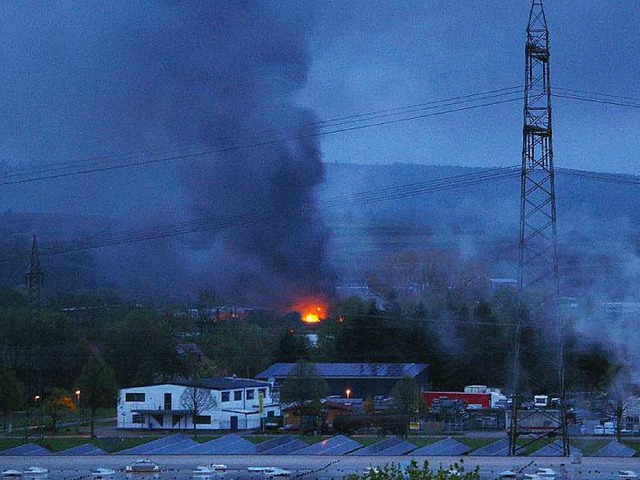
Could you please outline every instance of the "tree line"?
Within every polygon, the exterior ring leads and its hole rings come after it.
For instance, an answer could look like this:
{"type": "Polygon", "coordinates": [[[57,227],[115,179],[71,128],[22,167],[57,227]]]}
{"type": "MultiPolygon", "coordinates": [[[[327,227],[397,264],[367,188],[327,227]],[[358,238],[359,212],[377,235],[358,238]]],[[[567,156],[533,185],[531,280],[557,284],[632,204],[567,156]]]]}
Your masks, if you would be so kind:
{"type": "MultiPolygon", "coordinates": [[[[12,411],[34,405],[36,395],[45,400],[61,389],[73,400],[72,392],[80,388],[82,403],[93,411],[103,405],[115,405],[116,388],[187,378],[236,374],[250,379],[274,362],[395,362],[428,364],[431,389],[458,390],[471,383],[508,388],[512,374],[512,357],[517,301],[514,289],[491,290],[482,267],[450,255],[428,255],[406,252],[387,258],[383,264],[374,266],[368,277],[369,298],[354,297],[332,301],[327,318],[311,331],[296,313],[282,314],[254,309],[241,318],[221,318],[211,313],[212,305],[225,303],[215,293],[203,292],[194,310],[187,305],[171,305],[146,309],[106,291],[81,292],[50,299],[45,306],[34,309],[18,291],[0,288],[0,395],[5,417],[12,411]],[[313,333],[318,342],[312,343],[307,333],[313,333]]],[[[589,343],[571,328],[572,318],[569,314],[564,338],[567,389],[603,391],[622,368],[604,345],[589,343]]],[[[551,360],[557,349],[547,329],[541,326],[539,312],[531,308],[524,323],[521,368],[532,392],[546,392],[557,378],[557,367],[551,360]]],[[[536,297],[529,299],[531,306],[541,303],[536,297]]]]}

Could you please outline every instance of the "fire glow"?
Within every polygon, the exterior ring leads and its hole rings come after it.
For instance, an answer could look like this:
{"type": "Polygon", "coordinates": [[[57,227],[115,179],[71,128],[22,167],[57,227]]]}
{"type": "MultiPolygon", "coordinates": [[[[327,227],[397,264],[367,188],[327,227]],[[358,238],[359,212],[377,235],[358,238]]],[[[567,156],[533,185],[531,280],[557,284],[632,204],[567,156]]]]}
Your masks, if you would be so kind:
{"type": "Polygon", "coordinates": [[[299,313],[303,322],[309,324],[317,324],[326,318],[326,306],[323,302],[316,299],[310,299],[301,301],[292,306],[292,310],[299,313]]]}

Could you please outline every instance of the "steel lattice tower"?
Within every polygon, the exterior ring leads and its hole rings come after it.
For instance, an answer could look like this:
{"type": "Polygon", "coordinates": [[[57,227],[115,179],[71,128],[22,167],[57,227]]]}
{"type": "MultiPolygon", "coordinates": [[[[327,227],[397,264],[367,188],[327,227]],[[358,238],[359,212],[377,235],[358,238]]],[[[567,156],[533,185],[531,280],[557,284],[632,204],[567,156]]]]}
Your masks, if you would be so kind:
{"type": "Polygon", "coordinates": [[[542,0],[533,0],[529,17],[525,50],[524,114],[521,183],[518,284],[518,299],[519,309],[515,336],[513,386],[515,396],[512,406],[510,424],[510,455],[516,455],[528,445],[543,438],[558,436],[562,438],[562,455],[569,456],[569,448],[565,415],[563,329],[561,318],[559,314],[559,279],[557,255],[556,202],[554,180],[552,137],[549,35],[542,0]],[[558,349],[558,391],[561,401],[559,410],[536,409],[524,411],[518,409],[518,400],[521,387],[519,376],[522,323],[525,317],[525,297],[534,292],[538,299],[537,304],[547,318],[547,326],[554,330],[558,349]],[[553,429],[543,432],[529,428],[541,418],[548,420],[553,429]],[[518,437],[527,437],[525,444],[517,445],[518,437]]]}
{"type": "Polygon", "coordinates": [[[32,245],[29,266],[25,278],[28,294],[28,299],[31,304],[39,307],[41,303],[41,288],[43,281],[43,273],[39,259],[37,241],[36,237],[34,234],[32,245]]]}

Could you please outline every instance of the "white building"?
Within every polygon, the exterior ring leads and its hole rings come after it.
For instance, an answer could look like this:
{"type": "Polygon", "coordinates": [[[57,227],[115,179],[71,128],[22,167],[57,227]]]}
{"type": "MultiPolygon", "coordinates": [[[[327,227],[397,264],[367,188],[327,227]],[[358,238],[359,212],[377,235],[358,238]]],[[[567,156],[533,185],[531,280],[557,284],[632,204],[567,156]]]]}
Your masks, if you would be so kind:
{"type": "Polygon", "coordinates": [[[194,412],[196,412],[195,421],[197,429],[216,429],[231,430],[260,428],[262,417],[266,421],[280,414],[280,408],[273,396],[273,386],[270,382],[232,377],[226,378],[202,378],[197,386],[186,382],[169,383],[120,389],[117,408],[117,428],[162,429],[192,429],[194,425],[194,412]],[[198,404],[207,406],[203,408],[194,408],[194,396],[199,399],[198,404]]]}

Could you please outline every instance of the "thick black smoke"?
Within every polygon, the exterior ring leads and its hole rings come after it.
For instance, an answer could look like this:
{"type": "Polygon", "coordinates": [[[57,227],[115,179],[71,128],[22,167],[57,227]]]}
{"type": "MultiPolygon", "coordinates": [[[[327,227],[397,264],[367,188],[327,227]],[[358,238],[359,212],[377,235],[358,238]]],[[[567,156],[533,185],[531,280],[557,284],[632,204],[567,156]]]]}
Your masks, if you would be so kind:
{"type": "Polygon", "coordinates": [[[302,293],[326,291],[324,261],[326,230],[313,204],[315,187],[324,179],[319,147],[309,124],[314,115],[294,105],[292,97],[304,85],[309,61],[305,39],[306,18],[302,9],[292,2],[142,0],[134,2],[72,2],[5,4],[0,8],[6,23],[0,44],[3,65],[0,80],[4,93],[0,98],[0,153],[15,168],[170,146],[174,147],[167,155],[207,151],[216,153],[145,167],[4,188],[6,206],[17,211],[51,211],[116,218],[124,228],[206,217],[230,222],[233,227],[169,242],[136,245],[103,254],[116,258],[105,263],[105,278],[132,285],[151,282],[166,285],[165,291],[193,293],[202,288],[214,289],[236,300],[281,304],[302,293]],[[127,258],[133,257],[150,259],[154,264],[153,272],[135,270],[127,258]]]}

